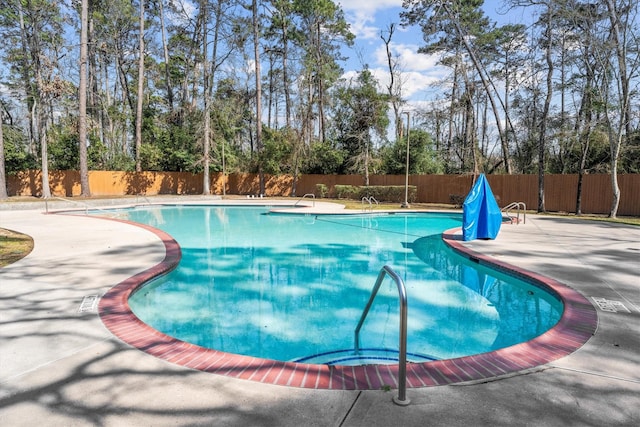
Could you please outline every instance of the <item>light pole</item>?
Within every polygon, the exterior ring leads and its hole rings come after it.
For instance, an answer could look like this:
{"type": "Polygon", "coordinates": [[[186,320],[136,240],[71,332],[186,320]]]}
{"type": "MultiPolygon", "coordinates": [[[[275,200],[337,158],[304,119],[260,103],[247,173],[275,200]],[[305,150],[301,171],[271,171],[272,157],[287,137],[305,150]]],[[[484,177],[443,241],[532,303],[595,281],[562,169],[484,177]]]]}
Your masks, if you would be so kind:
{"type": "Polygon", "coordinates": [[[407,115],[407,137],[406,154],[405,177],[405,195],[403,205],[402,203],[401,208],[409,208],[408,199],[408,190],[409,168],[409,146],[410,128],[409,130],[410,124],[410,112],[407,111],[402,113],[407,115]]]}

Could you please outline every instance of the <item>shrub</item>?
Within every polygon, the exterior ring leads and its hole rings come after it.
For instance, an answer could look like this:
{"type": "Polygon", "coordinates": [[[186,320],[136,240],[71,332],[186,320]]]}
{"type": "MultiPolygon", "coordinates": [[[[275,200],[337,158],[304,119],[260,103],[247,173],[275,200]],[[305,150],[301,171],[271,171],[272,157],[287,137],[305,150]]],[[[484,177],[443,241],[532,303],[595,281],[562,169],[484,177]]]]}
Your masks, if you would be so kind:
{"type": "Polygon", "coordinates": [[[318,198],[323,198],[327,197],[328,191],[328,187],[324,184],[316,184],[316,194],[318,198]]]}
{"type": "MultiPolygon", "coordinates": [[[[353,199],[358,200],[364,197],[373,197],[379,202],[403,202],[405,194],[405,186],[362,186],[340,185],[336,185],[335,188],[337,198],[353,199]]],[[[417,186],[408,186],[408,202],[413,203],[417,198],[417,186]]]]}
{"type": "Polygon", "coordinates": [[[349,185],[335,185],[335,194],[336,198],[341,199],[343,198],[348,199],[357,199],[361,198],[359,195],[359,188],[361,187],[349,185]]]}

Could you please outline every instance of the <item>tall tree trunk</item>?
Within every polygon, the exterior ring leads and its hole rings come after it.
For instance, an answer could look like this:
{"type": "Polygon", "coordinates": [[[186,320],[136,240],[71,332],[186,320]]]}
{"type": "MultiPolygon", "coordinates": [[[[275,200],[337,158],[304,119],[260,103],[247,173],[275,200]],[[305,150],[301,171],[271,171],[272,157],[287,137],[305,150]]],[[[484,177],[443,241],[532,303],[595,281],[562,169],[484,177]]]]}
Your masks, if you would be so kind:
{"type": "Polygon", "coordinates": [[[632,131],[630,120],[631,115],[630,86],[626,61],[626,48],[625,44],[626,36],[626,28],[621,30],[621,17],[614,1],[615,0],[606,0],[613,39],[618,66],[617,74],[619,91],[622,98],[619,104],[621,106],[620,117],[620,123],[617,138],[610,138],[611,180],[613,197],[609,217],[616,218],[620,200],[620,190],[617,178],[618,163],[622,145],[630,136],[632,131]]]}
{"type": "Polygon", "coordinates": [[[163,6],[164,0],[158,0],[159,7],[161,28],[161,36],[163,48],[164,61],[164,65],[165,83],[167,94],[167,100],[169,107],[170,112],[173,113],[174,107],[174,98],[171,80],[170,67],[169,60],[170,62],[166,33],[166,29],[164,15],[164,8],[163,6]]]}
{"type": "Polygon", "coordinates": [[[549,115],[551,100],[553,96],[553,73],[554,69],[552,57],[552,12],[549,6],[547,12],[545,34],[545,41],[546,45],[545,54],[545,58],[547,66],[547,76],[546,80],[547,86],[547,91],[542,116],[540,119],[540,131],[538,145],[538,212],[545,212],[544,185],[545,163],[546,136],[547,120],[549,115]]]}
{"type": "Polygon", "coordinates": [[[479,76],[492,108],[496,122],[496,126],[499,134],[506,173],[511,175],[512,171],[510,164],[508,140],[503,129],[502,120],[499,114],[496,102],[494,98],[490,83],[487,78],[486,73],[482,65],[476,56],[474,51],[469,43],[468,36],[461,28],[460,23],[452,12],[449,5],[443,1],[442,6],[456,26],[456,31],[463,42],[466,50],[479,76]]]}
{"type": "MultiPolygon", "coordinates": [[[[27,106],[30,112],[34,111],[35,97],[33,86],[29,77],[27,59],[29,57],[28,40],[28,35],[26,29],[24,18],[24,12],[22,6],[22,1],[16,1],[18,12],[21,38],[21,48],[23,57],[21,69],[24,86],[25,94],[27,98],[27,106]]],[[[37,137],[36,120],[34,114],[29,114],[29,137],[28,150],[30,154],[36,155],[36,141],[37,137]]]]}
{"type": "Polygon", "coordinates": [[[396,65],[393,60],[392,54],[390,49],[390,45],[395,29],[395,24],[391,23],[388,27],[388,33],[386,38],[383,33],[380,36],[385,45],[386,55],[390,80],[387,87],[390,101],[393,109],[394,117],[395,134],[396,140],[400,140],[402,137],[402,126],[400,118],[400,106],[401,100],[397,92],[397,82],[395,81],[396,71],[396,65]]]}
{"type": "Polygon", "coordinates": [[[291,98],[289,85],[288,64],[288,46],[289,42],[288,37],[288,22],[287,17],[282,17],[281,21],[282,23],[282,58],[283,76],[282,74],[285,99],[285,122],[287,129],[291,128],[291,98]]]}
{"type": "Polygon", "coordinates": [[[88,175],[87,152],[87,71],[88,49],[88,0],[82,0],[81,11],[81,32],[80,55],[79,97],[79,121],[78,125],[79,143],[80,178],[81,186],[81,195],[84,197],[90,197],[90,192],[88,175]]]}
{"type": "Polygon", "coordinates": [[[100,131],[100,141],[105,142],[104,125],[107,113],[104,108],[98,108],[100,97],[100,78],[101,74],[98,70],[98,65],[99,55],[96,47],[95,22],[92,16],[93,6],[93,2],[90,1],[88,7],[87,44],[88,52],[87,57],[88,61],[87,92],[87,116],[96,121],[97,127],[100,131]]]}
{"type": "Polygon", "coordinates": [[[511,175],[511,162],[509,158],[509,142],[502,127],[502,120],[498,111],[498,107],[492,93],[490,82],[487,79],[484,68],[476,56],[475,52],[469,43],[469,39],[464,31],[463,31],[459,21],[455,18],[455,14],[453,14],[449,5],[445,1],[442,6],[456,26],[456,30],[464,44],[466,50],[479,76],[490,103],[496,120],[496,125],[500,137],[500,141],[502,148],[502,157],[503,157],[507,174],[511,175]]]}
{"type": "Polygon", "coordinates": [[[465,93],[464,98],[465,111],[464,118],[464,130],[465,146],[468,150],[471,156],[472,166],[472,170],[474,178],[478,176],[479,170],[477,151],[476,137],[475,114],[473,106],[473,88],[471,85],[465,93]]]}
{"type": "MultiPolygon", "coordinates": [[[[230,50],[219,63],[218,58],[218,51],[221,28],[223,21],[223,6],[226,0],[218,0],[215,9],[215,15],[214,36],[212,50],[212,56],[210,74],[208,80],[208,108],[209,112],[206,116],[210,117],[213,100],[213,89],[215,82],[217,68],[228,55],[230,55],[230,50]]],[[[225,175],[226,171],[225,166],[225,141],[222,139],[221,144],[222,149],[221,158],[223,177],[223,195],[226,195],[226,190],[225,175]]],[[[211,142],[213,139],[211,136],[212,130],[209,124],[210,134],[209,141],[209,151],[211,148],[211,142]]],[[[206,156],[210,163],[209,155],[206,156]]],[[[207,182],[209,182],[210,177],[207,177],[207,182]]]]}
{"type": "Polygon", "coordinates": [[[144,43],[145,19],[145,11],[144,0],[140,0],[139,39],[139,51],[138,74],[137,98],[135,132],[135,143],[136,171],[139,172],[142,170],[141,163],[142,127],[144,91],[144,67],[145,47],[144,43]]]}
{"type": "Polygon", "coordinates": [[[322,66],[321,53],[321,25],[318,21],[316,31],[317,40],[316,41],[316,47],[318,72],[317,79],[318,101],[319,127],[319,135],[322,143],[326,142],[326,121],[324,107],[324,78],[320,70],[322,66]]]}
{"type": "MultiPolygon", "coordinates": [[[[267,52],[268,54],[268,62],[269,66],[268,75],[269,81],[268,85],[267,102],[267,126],[271,128],[277,128],[277,124],[273,124],[272,121],[272,112],[274,101],[274,75],[273,71],[274,67],[274,51],[268,48],[267,52]]],[[[276,118],[276,123],[277,123],[277,111],[276,114],[273,114],[276,118]]]]}
{"type": "Polygon", "coordinates": [[[452,162],[453,156],[453,147],[454,125],[455,107],[459,89],[458,84],[459,68],[458,57],[456,54],[456,59],[453,76],[451,95],[451,100],[448,111],[448,129],[446,145],[447,159],[447,163],[446,168],[447,172],[453,172],[453,166],[452,162]]]}
{"type": "Polygon", "coordinates": [[[576,215],[581,215],[582,199],[582,186],[586,163],[589,151],[592,128],[593,104],[593,82],[594,78],[593,67],[589,64],[590,52],[590,46],[586,46],[586,52],[585,65],[586,75],[582,98],[574,130],[580,141],[581,152],[576,195],[576,207],[575,209],[576,215]]]}
{"type": "Polygon", "coordinates": [[[201,3],[200,19],[202,20],[202,37],[203,77],[204,116],[203,149],[203,195],[210,195],[210,139],[211,123],[211,97],[209,75],[208,52],[208,43],[207,38],[208,26],[207,0],[203,0],[201,3]]]}
{"type": "MultiPolygon", "coordinates": [[[[17,1],[23,34],[33,70],[35,82],[33,91],[30,87],[27,97],[32,97],[32,120],[34,124],[35,133],[37,140],[40,144],[41,166],[42,194],[43,198],[47,198],[51,197],[51,192],[49,182],[48,169],[47,128],[46,107],[45,80],[43,76],[42,53],[40,34],[36,29],[29,34],[26,30],[26,28],[23,18],[22,2],[17,1]]],[[[30,8],[34,6],[28,1],[26,5],[30,8]]]]}
{"type": "Polygon", "coordinates": [[[258,167],[260,191],[261,196],[265,193],[265,189],[264,174],[262,162],[262,107],[261,100],[262,96],[261,83],[260,50],[260,32],[258,10],[258,4],[257,0],[253,0],[252,5],[252,14],[253,30],[254,48],[255,70],[256,98],[256,147],[258,154],[258,167]]]}
{"type": "Polygon", "coordinates": [[[3,112],[1,107],[0,109],[0,200],[7,199],[8,197],[7,185],[5,165],[4,145],[3,130],[3,112]]]}
{"type": "Polygon", "coordinates": [[[41,149],[41,170],[42,174],[41,178],[42,186],[42,197],[46,199],[52,196],[49,182],[48,155],[48,145],[46,121],[44,118],[43,108],[37,104],[33,104],[37,107],[38,113],[38,121],[37,126],[41,149]]]}

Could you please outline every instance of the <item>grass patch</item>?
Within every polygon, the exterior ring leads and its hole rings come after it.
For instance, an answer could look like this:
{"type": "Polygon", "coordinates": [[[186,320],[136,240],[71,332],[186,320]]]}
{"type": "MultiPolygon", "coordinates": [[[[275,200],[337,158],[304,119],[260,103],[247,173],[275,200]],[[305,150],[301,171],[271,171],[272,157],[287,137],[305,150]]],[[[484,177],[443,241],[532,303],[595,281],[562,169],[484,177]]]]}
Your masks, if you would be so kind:
{"type": "Polygon", "coordinates": [[[15,262],[21,259],[30,253],[33,249],[34,245],[33,240],[30,236],[5,229],[0,228],[0,268],[15,262]]]}

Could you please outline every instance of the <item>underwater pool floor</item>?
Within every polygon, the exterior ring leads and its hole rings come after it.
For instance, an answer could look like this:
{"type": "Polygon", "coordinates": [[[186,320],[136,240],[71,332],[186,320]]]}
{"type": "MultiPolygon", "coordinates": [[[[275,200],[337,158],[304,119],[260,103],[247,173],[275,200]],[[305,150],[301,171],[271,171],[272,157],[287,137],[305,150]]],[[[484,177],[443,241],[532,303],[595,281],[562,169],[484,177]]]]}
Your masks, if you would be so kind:
{"type": "MultiPolygon", "coordinates": [[[[151,279],[172,270],[180,261],[181,251],[177,242],[167,233],[145,225],[130,223],[155,233],[163,242],[166,252],[164,259],[158,264],[116,285],[101,298],[98,310],[103,323],[116,336],[130,345],[153,356],[187,368],[261,383],[315,389],[364,390],[377,390],[388,387],[398,388],[398,365],[335,366],[276,361],[212,350],[178,340],[162,333],[142,322],[132,312],[128,303],[129,296],[139,287],[151,279]]],[[[455,250],[479,263],[509,272],[552,290],[561,298],[565,308],[560,321],[551,329],[532,340],[495,351],[452,359],[407,364],[407,388],[417,388],[486,380],[537,367],[569,355],[581,347],[596,331],[598,319],[594,306],[578,292],[553,279],[500,261],[472,250],[462,244],[459,228],[443,233],[443,240],[455,250]]]]}

